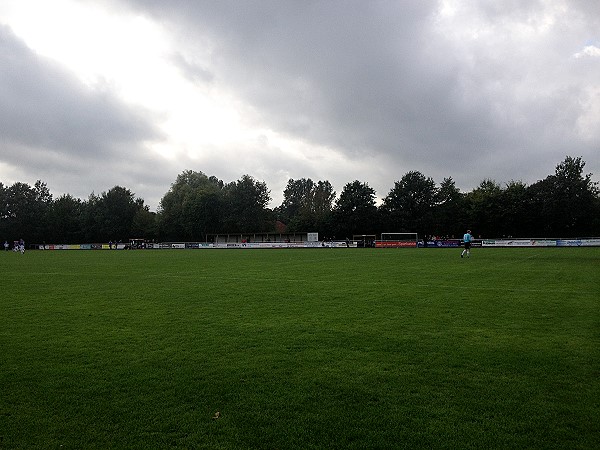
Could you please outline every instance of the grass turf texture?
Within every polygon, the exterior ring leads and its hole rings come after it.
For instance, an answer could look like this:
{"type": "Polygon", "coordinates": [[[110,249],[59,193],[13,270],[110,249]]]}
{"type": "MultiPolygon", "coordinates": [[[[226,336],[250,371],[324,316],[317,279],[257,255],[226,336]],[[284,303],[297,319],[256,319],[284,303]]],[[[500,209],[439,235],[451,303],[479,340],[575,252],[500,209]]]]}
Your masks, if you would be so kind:
{"type": "Polygon", "coordinates": [[[474,249],[470,259],[460,259],[460,250],[430,249],[205,250],[187,251],[75,251],[1,253],[0,348],[0,448],[286,448],[600,448],[600,248],[553,249],[474,249]]]}

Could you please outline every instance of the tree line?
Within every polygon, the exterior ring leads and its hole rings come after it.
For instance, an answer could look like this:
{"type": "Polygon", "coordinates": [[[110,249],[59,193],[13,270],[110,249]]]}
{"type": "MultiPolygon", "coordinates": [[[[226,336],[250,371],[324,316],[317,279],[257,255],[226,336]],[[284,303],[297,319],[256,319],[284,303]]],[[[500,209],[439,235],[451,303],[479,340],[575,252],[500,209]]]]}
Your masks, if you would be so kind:
{"type": "Polygon", "coordinates": [[[274,232],[284,226],[290,232],[318,232],[320,238],[343,239],[358,234],[379,234],[383,232],[418,232],[420,237],[432,236],[461,237],[467,227],[478,237],[579,237],[600,235],[600,192],[597,185],[584,170],[585,163],[581,157],[567,157],[556,166],[555,173],[530,185],[517,181],[512,181],[503,186],[491,179],[485,179],[470,192],[461,193],[450,176],[437,185],[433,179],[417,171],[409,171],[398,180],[378,206],[375,190],[366,182],[356,180],[345,185],[338,197],[329,181],[314,181],[309,178],[290,179],[284,191],[282,204],[274,208],[267,207],[272,197],[266,184],[246,174],[235,182],[225,183],[216,177],[190,170],[182,171],[162,198],[157,212],[151,212],[148,206],[129,189],[119,186],[97,195],[93,193],[84,201],[67,194],[54,198],[44,182],[38,180],[34,186],[19,182],[6,186],[0,182],[0,240],[14,240],[22,238],[31,243],[81,243],[126,241],[130,238],[144,238],[159,241],[205,241],[213,234],[274,232]]]}

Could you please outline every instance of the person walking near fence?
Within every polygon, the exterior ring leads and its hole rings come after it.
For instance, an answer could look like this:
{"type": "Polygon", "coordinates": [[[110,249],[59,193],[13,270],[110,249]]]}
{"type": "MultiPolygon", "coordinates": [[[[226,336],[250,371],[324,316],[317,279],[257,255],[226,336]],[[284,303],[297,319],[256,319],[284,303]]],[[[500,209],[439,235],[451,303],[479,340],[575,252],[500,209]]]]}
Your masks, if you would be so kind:
{"type": "Polygon", "coordinates": [[[470,253],[471,243],[472,239],[471,230],[467,230],[463,237],[464,248],[461,254],[461,258],[462,258],[466,255],[468,257],[470,257],[470,253]]]}

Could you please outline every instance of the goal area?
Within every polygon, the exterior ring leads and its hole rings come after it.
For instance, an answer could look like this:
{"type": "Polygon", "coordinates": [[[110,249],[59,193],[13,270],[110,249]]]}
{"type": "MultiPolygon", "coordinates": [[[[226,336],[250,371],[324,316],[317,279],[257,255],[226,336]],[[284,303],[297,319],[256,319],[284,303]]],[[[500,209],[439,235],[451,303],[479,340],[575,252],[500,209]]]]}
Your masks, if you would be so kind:
{"type": "Polygon", "coordinates": [[[387,233],[381,233],[381,239],[376,242],[376,248],[396,248],[417,247],[418,237],[418,233],[414,232],[410,233],[401,232],[391,232],[387,233]]]}
{"type": "Polygon", "coordinates": [[[361,248],[374,247],[375,247],[375,243],[377,242],[377,239],[375,234],[364,234],[360,235],[353,235],[353,241],[357,243],[357,247],[361,248]]]}

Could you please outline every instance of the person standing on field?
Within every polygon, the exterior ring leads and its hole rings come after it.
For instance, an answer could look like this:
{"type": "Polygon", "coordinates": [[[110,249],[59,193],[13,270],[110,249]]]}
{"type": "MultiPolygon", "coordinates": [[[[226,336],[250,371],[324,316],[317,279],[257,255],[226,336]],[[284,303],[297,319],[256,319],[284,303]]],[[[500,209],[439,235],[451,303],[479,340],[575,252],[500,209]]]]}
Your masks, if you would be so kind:
{"type": "Polygon", "coordinates": [[[472,239],[471,230],[467,230],[463,237],[464,248],[461,254],[461,258],[462,258],[466,255],[468,257],[470,257],[470,251],[472,239]]]}

